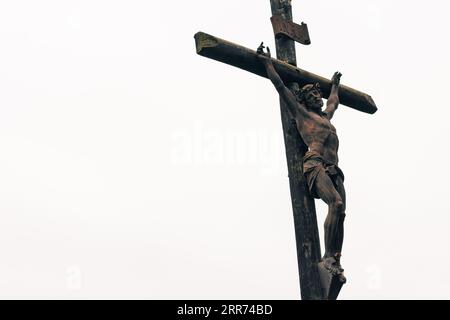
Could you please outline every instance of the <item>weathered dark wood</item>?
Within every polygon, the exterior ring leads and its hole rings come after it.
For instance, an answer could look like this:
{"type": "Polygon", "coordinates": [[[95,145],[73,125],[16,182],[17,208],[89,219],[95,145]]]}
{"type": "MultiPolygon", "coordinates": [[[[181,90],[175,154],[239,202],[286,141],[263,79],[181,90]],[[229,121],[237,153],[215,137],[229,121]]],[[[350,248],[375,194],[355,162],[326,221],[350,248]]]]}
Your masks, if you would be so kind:
{"type": "MultiPolygon", "coordinates": [[[[316,300],[323,299],[324,296],[320,280],[319,271],[317,267],[321,257],[320,243],[317,222],[314,199],[310,196],[304,178],[302,170],[302,159],[308,148],[301,138],[296,126],[295,121],[291,121],[287,107],[280,97],[280,105],[289,177],[291,198],[293,212],[295,232],[301,296],[304,300],[316,300]]],[[[275,37],[277,56],[278,60],[285,62],[290,68],[294,68],[297,64],[296,59],[295,42],[284,35],[275,37]]],[[[270,0],[271,4],[272,14],[282,14],[287,21],[292,21],[292,11],[290,6],[280,11],[280,0],[270,0]]],[[[290,82],[286,84],[291,88],[299,85],[294,82],[290,82]]]]}
{"type": "Polygon", "coordinates": [[[325,268],[324,262],[320,262],[318,266],[319,274],[322,288],[323,292],[323,300],[336,300],[341,289],[346,280],[344,276],[337,275],[333,275],[325,268]]]}
{"type": "MultiPolygon", "coordinates": [[[[267,77],[264,67],[258,59],[255,51],[233,43],[199,31],[195,36],[197,53],[202,56],[207,57],[250,72],[263,77],[267,77]]],[[[328,79],[298,68],[288,63],[277,61],[277,59],[273,59],[273,63],[278,73],[286,84],[296,82],[301,86],[310,83],[319,83],[323,94],[323,98],[328,98],[331,90],[331,81],[328,79]]],[[[372,114],[376,112],[377,108],[374,102],[370,96],[364,93],[344,85],[340,85],[339,93],[340,103],[354,109],[367,113],[372,114]]],[[[293,41],[289,39],[285,40],[281,37],[277,37],[277,44],[281,41],[293,41]]]]}

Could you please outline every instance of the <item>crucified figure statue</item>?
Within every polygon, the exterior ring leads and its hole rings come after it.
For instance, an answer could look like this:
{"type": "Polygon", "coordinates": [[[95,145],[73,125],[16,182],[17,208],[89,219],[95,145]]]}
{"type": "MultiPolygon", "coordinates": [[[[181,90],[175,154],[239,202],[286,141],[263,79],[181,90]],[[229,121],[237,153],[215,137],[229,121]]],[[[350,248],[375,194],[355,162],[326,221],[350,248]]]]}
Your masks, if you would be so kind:
{"type": "Polygon", "coordinates": [[[296,123],[297,128],[308,149],[303,159],[303,172],[309,191],[314,198],[321,199],[328,205],[328,214],[324,223],[325,243],[325,254],[322,260],[325,267],[331,274],[338,276],[344,281],[343,270],[340,263],[344,232],[345,206],[346,199],[344,185],[344,174],[338,166],[338,150],[339,142],[335,127],[330,122],[339,104],[338,92],[341,74],[337,72],[333,75],[331,93],[327,101],[327,105],[324,111],[322,110],[323,104],[322,95],[318,84],[308,84],[299,90],[291,90],[287,88],[273,66],[269,48],[265,51],[262,42],[257,51],[258,57],[265,67],[268,76],[286,105],[292,118],[296,123]]]}

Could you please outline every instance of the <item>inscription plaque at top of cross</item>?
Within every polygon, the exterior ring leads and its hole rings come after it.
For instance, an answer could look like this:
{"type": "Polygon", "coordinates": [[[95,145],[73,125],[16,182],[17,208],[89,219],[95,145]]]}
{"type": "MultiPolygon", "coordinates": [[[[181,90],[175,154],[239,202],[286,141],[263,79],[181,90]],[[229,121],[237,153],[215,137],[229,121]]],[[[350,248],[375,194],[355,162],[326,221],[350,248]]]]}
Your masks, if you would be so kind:
{"type": "Polygon", "coordinates": [[[340,84],[341,73],[337,72],[329,79],[319,76],[296,67],[295,41],[308,46],[311,42],[306,23],[297,24],[292,21],[291,0],[270,0],[272,14],[271,21],[275,36],[277,59],[272,58],[269,50],[262,45],[255,51],[201,32],[195,35],[197,53],[201,55],[248,71],[271,80],[280,96],[280,106],[288,169],[291,199],[293,209],[301,294],[302,299],[327,300],[336,299],[346,279],[340,262],[343,239],[343,229],[345,214],[345,201],[344,176],[338,165],[338,148],[339,142],[335,128],[330,121],[339,104],[364,112],[372,114],[377,111],[377,106],[369,95],[340,84]],[[325,222],[325,254],[321,253],[314,198],[323,200],[328,206],[328,212],[325,222]],[[328,99],[324,110],[322,98],[328,99]]]}

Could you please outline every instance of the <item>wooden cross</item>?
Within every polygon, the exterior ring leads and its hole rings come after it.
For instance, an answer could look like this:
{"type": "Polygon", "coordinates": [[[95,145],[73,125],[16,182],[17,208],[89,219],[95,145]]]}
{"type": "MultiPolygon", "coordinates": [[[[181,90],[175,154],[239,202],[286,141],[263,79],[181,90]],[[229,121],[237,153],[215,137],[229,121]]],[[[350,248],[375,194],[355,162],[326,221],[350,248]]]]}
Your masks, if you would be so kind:
{"type": "MultiPolygon", "coordinates": [[[[291,119],[283,100],[280,98],[280,105],[289,177],[291,198],[293,210],[301,295],[302,299],[313,300],[336,299],[343,285],[333,277],[323,272],[319,266],[321,255],[319,236],[314,200],[309,193],[302,172],[302,159],[308,148],[301,138],[295,124],[291,119]]],[[[272,22],[275,35],[277,59],[272,59],[275,68],[285,84],[291,89],[311,83],[319,83],[324,97],[329,98],[332,81],[296,67],[295,41],[306,45],[310,43],[306,24],[297,25],[292,22],[292,9],[289,0],[270,0],[272,15],[272,22]]],[[[265,68],[258,58],[255,51],[201,32],[194,35],[198,54],[245,70],[263,77],[268,77],[265,68]]],[[[347,106],[360,111],[372,114],[377,111],[377,107],[369,95],[340,84],[339,89],[340,104],[347,106]]]]}

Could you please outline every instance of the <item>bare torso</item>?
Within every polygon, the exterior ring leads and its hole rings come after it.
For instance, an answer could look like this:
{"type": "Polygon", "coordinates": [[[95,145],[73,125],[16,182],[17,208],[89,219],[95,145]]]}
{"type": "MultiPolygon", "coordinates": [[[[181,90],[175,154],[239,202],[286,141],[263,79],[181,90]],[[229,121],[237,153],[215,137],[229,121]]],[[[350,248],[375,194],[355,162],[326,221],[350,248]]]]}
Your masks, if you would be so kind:
{"type": "Polygon", "coordinates": [[[329,119],[314,112],[310,111],[310,117],[307,118],[303,117],[297,117],[296,121],[298,130],[304,141],[311,151],[316,152],[323,157],[324,160],[332,164],[338,164],[338,152],[339,142],[335,127],[331,123],[329,119]]]}

